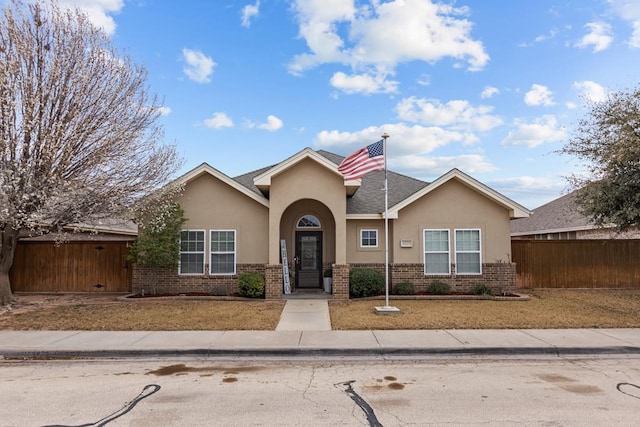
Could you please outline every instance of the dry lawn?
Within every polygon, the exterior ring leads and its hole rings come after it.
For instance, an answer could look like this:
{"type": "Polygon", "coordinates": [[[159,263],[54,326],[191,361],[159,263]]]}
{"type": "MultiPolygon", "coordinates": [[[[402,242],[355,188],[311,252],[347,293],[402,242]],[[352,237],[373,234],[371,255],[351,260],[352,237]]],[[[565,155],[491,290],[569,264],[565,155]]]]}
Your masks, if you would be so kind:
{"type": "MultiPolygon", "coordinates": [[[[492,301],[484,300],[464,301],[442,300],[390,300],[390,304],[401,309],[401,314],[381,316],[374,313],[374,306],[384,305],[384,300],[357,300],[345,302],[330,301],[330,310],[333,330],[400,329],[474,329],[533,328],[613,328],[640,327],[640,289],[634,290],[535,290],[523,291],[531,296],[530,301],[492,301]]],[[[8,308],[0,308],[0,330],[261,330],[275,330],[285,301],[243,301],[204,300],[118,301],[116,296],[103,295],[18,295],[16,304],[8,308]]]]}
{"type": "Polygon", "coordinates": [[[530,301],[492,301],[488,300],[466,301],[442,301],[390,300],[390,305],[398,307],[402,313],[398,315],[378,315],[374,313],[374,307],[384,305],[384,301],[355,301],[331,303],[331,317],[333,329],[342,330],[375,329],[385,330],[394,329],[493,329],[584,328],[621,328],[640,327],[640,289],[635,290],[526,290],[522,292],[531,296],[530,301]]]}
{"type": "Polygon", "coordinates": [[[22,295],[17,297],[17,303],[10,310],[0,314],[0,330],[101,330],[122,331],[137,330],[146,331],[161,330],[165,331],[188,330],[274,330],[278,323],[284,302],[268,302],[263,300],[249,301],[188,300],[183,299],[150,301],[120,301],[114,296],[109,297],[73,296],[48,296],[42,297],[22,295]]]}

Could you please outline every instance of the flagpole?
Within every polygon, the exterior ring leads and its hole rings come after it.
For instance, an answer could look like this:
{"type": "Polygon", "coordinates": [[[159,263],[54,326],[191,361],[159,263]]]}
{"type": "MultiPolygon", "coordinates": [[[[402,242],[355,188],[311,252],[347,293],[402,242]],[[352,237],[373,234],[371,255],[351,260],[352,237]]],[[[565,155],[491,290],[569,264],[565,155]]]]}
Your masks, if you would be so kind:
{"type": "Polygon", "coordinates": [[[389,307],[389,238],[388,210],[388,189],[387,166],[387,139],[389,136],[386,132],[382,134],[383,142],[384,164],[384,180],[385,202],[385,308],[389,307]]]}
{"type": "Polygon", "coordinates": [[[388,134],[384,133],[382,136],[383,140],[384,168],[384,181],[385,203],[385,211],[384,215],[385,223],[385,305],[381,307],[376,305],[375,310],[377,314],[397,314],[401,311],[396,307],[389,306],[389,231],[388,208],[388,187],[387,164],[387,138],[389,138],[388,134]]]}

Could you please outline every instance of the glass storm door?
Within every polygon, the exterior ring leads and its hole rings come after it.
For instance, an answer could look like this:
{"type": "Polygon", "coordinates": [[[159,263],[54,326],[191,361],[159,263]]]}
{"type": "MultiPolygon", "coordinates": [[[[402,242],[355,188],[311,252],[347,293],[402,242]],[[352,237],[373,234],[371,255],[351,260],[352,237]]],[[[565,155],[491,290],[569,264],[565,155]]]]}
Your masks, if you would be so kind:
{"type": "Polygon", "coordinates": [[[296,234],[296,270],[295,281],[296,288],[304,289],[317,288],[321,288],[322,282],[322,232],[318,231],[298,231],[296,234]]]}

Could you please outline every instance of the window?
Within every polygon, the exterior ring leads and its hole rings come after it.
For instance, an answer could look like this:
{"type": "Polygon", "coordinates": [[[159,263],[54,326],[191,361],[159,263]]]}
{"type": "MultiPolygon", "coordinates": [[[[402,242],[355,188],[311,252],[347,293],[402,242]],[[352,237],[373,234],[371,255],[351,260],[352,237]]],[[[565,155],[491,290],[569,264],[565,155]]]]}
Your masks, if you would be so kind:
{"type": "Polygon", "coordinates": [[[210,274],[216,275],[231,274],[235,274],[236,268],[236,230],[211,230],[210,249],[211,253],[210,266],[210,274]]]}
{"type": "Polygon", "coordinates": [[[299,220],[297,224],[297,228],[320,228],[321,225],[319,219],[312,215],[306,215],[299,219],[299,220]]]}
{"type": "Polygon", "coordinates": [[[456,274],[481,274],[481,256],[480,233],[480,229],[464,229],[460,230],[455,230],[456,270],[456,274]]]}
{"type": "Polygon", "coordinates": [[[376,248],[378,245],[378,229],[361,229],[360,232],[360,246],[364,248],[376,248]]]}
{"type": "Polygon", "coordinates": [[[179,274],[189,275],[190,274],[204,274],[205,246],[205,230],[182,230],[180,238],[180,253],[179,274]]]}
{"type": "Polygon", "coordinates": [[[433,275],[450,274],[449,232],[449,230],[443,229],[428,229],[424,231],[424,253],[425,275],[433,275]]]}

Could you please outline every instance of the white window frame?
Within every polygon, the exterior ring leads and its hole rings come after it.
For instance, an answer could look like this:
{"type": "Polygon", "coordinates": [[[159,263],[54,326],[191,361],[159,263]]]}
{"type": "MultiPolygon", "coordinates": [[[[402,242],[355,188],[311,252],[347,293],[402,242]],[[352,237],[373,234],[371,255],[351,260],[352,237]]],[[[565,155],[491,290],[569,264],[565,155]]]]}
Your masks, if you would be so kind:
{"type": "MultiPolygon", "coordinates": [[[[379,236],[379,234],[378,229],[368,228],[364,229],[360,229],[360,247],[365,249],[370,248],[378,248],[379,236]],[[374,232],[375,234],[375,240],[376,244],[374,245],[364,244],[364,238],[363,233],[365,233],[366,232],[374,232]]],[[[372,237],[368,237],[369,241],[372,237]]]]}
{"type": "Polygon", "coordinates": [[[227,276],[236,274],[237,266],[237,231],[234,229],[210,229],[209,232],[209,275],[214,276],[227,276]],[[213,251],[213,232],[233,232],[233,251],[213,251]],[[212,271],[213,267],[213,257],[215,253],[219,255],[224,254],[233,254],[233,271],[221,273],[212,271]]]}
{"type": "Polygon", "coordinates": [[[205,267],[207,243],[206,229],[181,229],[181,236],[183,232],[199,232],[203,233],[203,251],[182,251],[182,235],[178,244],[180,245],[180,257],[178,269],[178,274],[184,276],[201,276],[205,274],[205,267]],[[202,273],[182,273],[182,254],[202,254],[202,273]]]}
{"type": "Polygon", "coordinates": [[[481,229],[477,228],[463,228],[459,229],[455,229],[453,238],[455,250],[455,266],[457,275],[482,275],[482,236],[481,229]],[[469,253],[478,254],[479,272],[458,272],[458,254],[464,254],[469,253]],[[473,231],[478,233],[478,250],[458,250],[458,244],[457,233],[464,231],[473,231]]]}
{"type": "Polygon", "coordinates": [[[451,233],[449,229],[423,229],[422,235],[423,247],[423,252],[424,274],[428,276],[436,276],[451,275],[451,233]],[[441,254],[446,252],[444,251],[427,251],[426,246],[426,231],[430,231],[447,232],[447,272],[427,272],[427,254],[441,254]]]}

